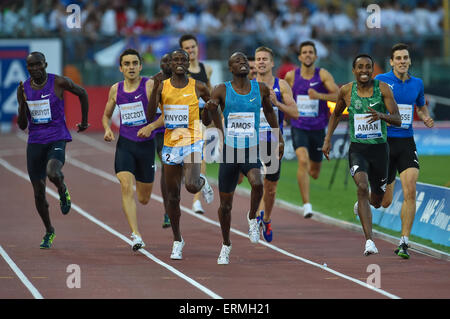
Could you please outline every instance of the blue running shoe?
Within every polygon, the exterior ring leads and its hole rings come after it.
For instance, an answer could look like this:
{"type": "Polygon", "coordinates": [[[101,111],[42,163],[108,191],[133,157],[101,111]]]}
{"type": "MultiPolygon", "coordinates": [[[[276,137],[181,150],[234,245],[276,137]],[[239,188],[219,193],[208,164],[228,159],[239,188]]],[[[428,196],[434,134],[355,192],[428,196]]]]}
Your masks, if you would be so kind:
{"type": "Polygon", "coordinates": [[[53,232],[46,232],[45,236],[44,236],[40,245],[40,249],[47,249],[51,248],[53,241],[55,237],[55,233],[53,232]]]}
{"type": "Polygon", "coordinates": [[[67,215],[69,213],[71,206],[71,198],[66,185],[64,184],[66,189],[63,195],[60,194],[60,204],[61,210],[63,215],[67,215]]]}
{"type": "Polygon", "coordinates": [[[260,216],[258,216],[260,220],[263,232],[263,236],[266,242],[271,242],[272,240],[273,234],[271,226],[271,219],[269,222],[265,222],[263,218],[264,214],[264,211],[260,211],[260,216]]]}

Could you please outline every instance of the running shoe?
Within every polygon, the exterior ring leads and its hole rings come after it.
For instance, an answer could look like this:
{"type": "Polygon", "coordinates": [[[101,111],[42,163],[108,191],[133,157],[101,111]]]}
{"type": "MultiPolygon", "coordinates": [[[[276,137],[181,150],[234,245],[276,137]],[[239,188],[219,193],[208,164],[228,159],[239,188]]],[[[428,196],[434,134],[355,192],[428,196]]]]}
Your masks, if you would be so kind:
{"type": "Polygon", "coordinates": [[[201,201],[200,200],[196,200],[193,204],[192,209],[195,213],[200,214],[204,214],[204,210],[201,204],[201,201]]]}
{"type": "Polygon", "coordinates": [[[369,239],[369,240],[366,241],[364,255],[367,256],[371,254],[377,254],[378,252],[378,251],[373,241],[369,239]]]}
{"type": "Polygon", "coordinates": [[[394,250],[395,254],[405,259],[409,259],[410,257],[408,250],[409,246],[407,244],[403,243],[398,246],[398,247],[395,251],[394,250]]]}
{"type": "Polygon", "coordinates": [[[260,212],[260,216],[257,217],[257,218],[260,222],[260,224],[262,228],[263,233],[263,237],[266,242],[271,242],[273,234],[271,226],[271,219],[269,222],[265,222],[263,218],[264,216],[264,212],[262,209],[260,212]]]}
{"type": "Polygon", "coordinates": [[[256,244],[257,243],[259,242],[260,234],[260,226],[258,222],[256,217],[253,219],[249,219],[249,213],[248,211],[247,218],[249,226],[249,237],[251,242],[256,244]]]}
{"type": "Polygon", "coordinates": [[[162,228],[167,228],[171,226],[170,219],[167,213],[165,213],[164,216],[163,225],[162,223],[162,228]]]}
{"type": "Polygon", "coordinates": [[[132,250],[135,251],[139,250],[140,248],[144,248],[145,246],[145,244],[140,236],[134,233],[133,232],[131,236],[132,240],[132,250]]]}
{"type": "Polygon", "coordinates": [[[71,206],[71,198],[66,185],[64,183],[64,185],[66,189],[63,195],[60,194],[60,205],[63,216],[64,215],[68,214],[70,210],[71,206]]]}
{"type": "Polygon", "coordinates": [[[209,184],[206,177],[202,174],[200,174],[200,178],[201,177],[204,179],[205,183],[201,190],[202,192],[203,197],[207,204],[209,204],[213,201],[214,197],[214,192],[212,188],[209,184]]]}
{"type": "Polygon", "coordinates": [[[40,249],[47,249],[51,248],[53,241],[55,237],[55,233],[53,232],[46,232],[45,236],[44,236],[40,245],[40,249]]]}
{"type": "Polygon", "coordinates": [[[174,241],[173,244],[172,252],[170,258],[176,260],[181,260],[182,258],[182,251],[185,244],[185,242],[183,239],[180,241],[174,241]]]}
{"type": "Polygon", "coordinates": [[[312,212],[312,205],[309,203],[305,204],[303,206],[304,215],[304,218],[308,218],[312,217],[313,213],[312,212]]]}
{"type": "Polygon", "coordinates": [[[223,244],[221,250],[220,254],[217,261],[218,264],[221,265],[229,264],[229,255],[231,251],[232,246],[231,244],[228,246],[223,244]]]}

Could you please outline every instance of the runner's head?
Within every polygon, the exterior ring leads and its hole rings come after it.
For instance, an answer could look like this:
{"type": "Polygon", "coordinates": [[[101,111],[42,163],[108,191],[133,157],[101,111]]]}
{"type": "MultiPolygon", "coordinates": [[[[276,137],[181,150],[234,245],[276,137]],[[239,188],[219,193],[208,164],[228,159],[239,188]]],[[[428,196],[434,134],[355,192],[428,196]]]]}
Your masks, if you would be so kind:
{"type": "Polygon", "coordinates": [[[31,52],[27,57],[26,59],[27,69],[30,75],[30,76],[33,80],[34,81],[39,83],[46,79],[46,71],[47,63],[44,54],[40,52],[31,52]]]}
{"type": "Polygon", "coordinates": [[[392,47],[391,52],[390,64],[394,71],[397,75],[402,75],[406,73],[408,73],[410,65],[411,65],[411,60],[409,54],[408,45],[401,43],[397,43],[399,44],[396,44],[392,47]]]}
{"type": "Polygon", "coordinates": [[[180,48],[187,52],[189,56],[190,61],[196,61],[198,58],[198,42],[196,37],[190,34],[184,34],[179,40],[179,44],[180,48]]]}
{"type": "Polygon", "coordinates": [[[160,67],[162,71],[165,75],[170,76],[172,72],[170,64],[171,59],[171,55],[168,53],[167,53],[163,55],[160,61],[160,67]]]}
{"type": "Polygon", "coordinates": [[[142,69],[142,60],[139,52],[133,49],[127,49],[120,54],[120,59],[119,61],[120,65],[119,69],[123,74],[126,79],[133,80],[139,77],[142,69]]]}
{"type": "Polygon", "coordinates": [[[189,54],[185,51],[181,49],[175,49],[170,55],[170,63],[172,75],[176,74],[181,75],[186,74],[188,70],[189,66],[189,54]]]}
{"type": "Polygon", "coordinates": [[[263,75],[268,73],[272,73],[272,70],[274,66],[273,52],[270,48],[263,46],[259,47],[255,50],[255,60],[257,73],[263,75]]]}
{"type": "Polygon", "coordinates": [[[352,65],[353,68],[352,71],[358,83],[365,83],[369,82],[372,78],[374,62],[372,57],[366,54],[360,54],[354,58],[352,65]]]}
{"type": "Polygon", "coordinates": [[[250,70],[248,76],[249,79],[252,80],[256,78],[257,74],[257,72],[255,62],[255,57],[253,56],[249,56],[248,59],[249,66],[250,70]]]}
{"type": "Polygon", "coordinates": [[[317,58],[317,51],[314,42],[310,41],[305,41],[300,44],[299,49],[299,53],[298,58],[300,62],[301,62],[303,66],[308,67],[312,66],[315,62],[317,58]]]}
{"type": "Polygon", "coordinates": [[[248,77],[249,71],[250,73],[250,68],[247,57],[244,53],[240,52],[234,52],[230,57],[228,63],[230,72],[235,76],[240,77],[248,77]]]}

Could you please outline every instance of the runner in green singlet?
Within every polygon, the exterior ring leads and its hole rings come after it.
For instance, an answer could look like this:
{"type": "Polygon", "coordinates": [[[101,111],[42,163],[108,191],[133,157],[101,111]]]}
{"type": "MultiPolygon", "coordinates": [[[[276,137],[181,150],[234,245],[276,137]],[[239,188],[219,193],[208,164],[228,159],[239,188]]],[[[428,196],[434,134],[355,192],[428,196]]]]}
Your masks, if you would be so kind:
{"type": "Polygon", "coordinates": [[[358,200],[355,206],[359,215],[366,241],[364,255],[376,254],[378,251],[372,239],[372,217],[370,205],[376,208],[380,207],[386,189],[389,157],[389,149],[386,142],[387,138],[386,123],[397,126],[402,125],[397,104],[394,99],[392,91],[386,83],[372,79],[373,67],[373,59],[364,53],[354,58],[352,71],[356,80],[341,87],[335,109],[329,120],[328,131],[324,141],[322,151],[328,160],[331,147],[331,137],[345,109],[348,105],[350,131],[349,131],[351,143],[349,151],[349,163],[350,171],[357,187],[357,196],[358,200]]]}

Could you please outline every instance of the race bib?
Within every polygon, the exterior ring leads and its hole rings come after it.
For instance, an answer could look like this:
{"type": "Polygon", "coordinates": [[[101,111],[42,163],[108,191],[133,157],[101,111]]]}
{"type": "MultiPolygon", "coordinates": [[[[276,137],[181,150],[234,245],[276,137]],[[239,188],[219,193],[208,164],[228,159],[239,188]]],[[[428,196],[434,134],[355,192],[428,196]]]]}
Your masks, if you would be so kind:
{"type": "MultiPolygon", "coordinates": [[[[272,128],[271,127],[267,120],[263,111],[263,109],[261,109],[260,114],[260,121],[259,128],[260,132],[269,131],[271,131],[272,128]]],[[[278,115],[279,115],[277,107],[273,106],[273,109],[276,115],[277,123],[278,121],[278,115]]]]}
{"type": "Polygon", "coordinates": [[[401,128],[406,129],[408,129],[412,123],[413,119],[413,109],[412,105],[404,104],[398,104],[398,107],[401,118],[401,128]]]}
{"type": "Polygon", "coordinates": [[[255,114],[251,112],[239,112],[237,113],[229,113],[227,120],[227,136],[234,137],[253,137],[255,129],[255,114]]]}
{"type": "Polygon", "coordinates": [[[164,119],[165,127],[169,129],[182,128],[188,128],[189,122],[189,105],[163,105],[164,113],[164,119]]]}
{"type": "Polygon", "coordinates": [[[51,120],[51,111],[49,98],[44,100],[27,101],[27,104],[30,112],[31,118],[33,124],[42,124],[49,123],[51,120]]]}
{"type": "Polygon", "coordinates": [[[119,105],[121,120],[122,125],[131,126],[135,126],[144,124],[147,122],[142,102],[138,100],[138,102],[123,104],[119,105]]]}
{"type": "Polygon", "coordinates": [[[315,100],[311,100],[308,95],[297,95],[297,107],[299,112],[299,116],[302,117],[317,117],[319,113],[319,100],[313,99],[315,100]]]}
{"type": "Polygon", "coordinates": [[[372,123],[371,124],[367,123],[368,119],[364,118],[371,114],[367,113],[368,114],[354,114],[354,119],[355,137],[358,139],[373,139],[382,137],[381,126],[381,122],[382,121],[378,120],[372,123]]]}

